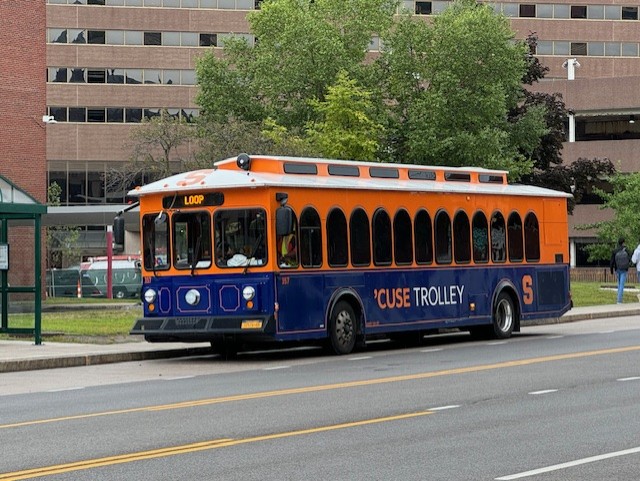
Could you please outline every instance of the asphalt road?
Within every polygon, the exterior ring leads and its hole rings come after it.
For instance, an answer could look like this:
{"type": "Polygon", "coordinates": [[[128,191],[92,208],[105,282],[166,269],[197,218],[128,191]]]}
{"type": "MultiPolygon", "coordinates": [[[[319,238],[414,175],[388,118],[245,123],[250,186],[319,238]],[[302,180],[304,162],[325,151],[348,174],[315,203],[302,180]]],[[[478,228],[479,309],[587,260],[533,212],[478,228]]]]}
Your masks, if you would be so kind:
{"type": "Polygon", "coordinates": [[[80,480],[433,480],[636,480],[640,454],[640,323],[632,317],[533,327],[507,341],[471,341],[467,335],[450,335],[431,338],[420,348],[400,349],[389,343],[372,344],[366,351],[343,357],[325,356],[315,349],[243,354],[236,360],[224,362],[214,356],[0,374],[0,480],[17,479],[80,480]]]}

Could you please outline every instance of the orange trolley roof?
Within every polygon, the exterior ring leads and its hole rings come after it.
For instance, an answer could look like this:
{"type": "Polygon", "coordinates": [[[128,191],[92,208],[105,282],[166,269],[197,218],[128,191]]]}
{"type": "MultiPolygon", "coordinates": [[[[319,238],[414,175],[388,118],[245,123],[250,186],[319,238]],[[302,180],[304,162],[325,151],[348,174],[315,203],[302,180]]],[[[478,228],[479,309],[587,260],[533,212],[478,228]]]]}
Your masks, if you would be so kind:
{"type": "Polygon", "coordinates": [[[242,169],[234,157],[216,163],[213,168],[179,174],[133,189],[128,195],[142,197],[146,195],[214,190],[241,189],[265,187],[363,190],[384,190],[388,191],[472,193],[565,198],[572,197],[568,193],[527,185],[507,183],[507,171],[468,167],[452,167],[347,161],[327,159],[256,155],[249,155],[250,164],[247,170],[242,169]]]}

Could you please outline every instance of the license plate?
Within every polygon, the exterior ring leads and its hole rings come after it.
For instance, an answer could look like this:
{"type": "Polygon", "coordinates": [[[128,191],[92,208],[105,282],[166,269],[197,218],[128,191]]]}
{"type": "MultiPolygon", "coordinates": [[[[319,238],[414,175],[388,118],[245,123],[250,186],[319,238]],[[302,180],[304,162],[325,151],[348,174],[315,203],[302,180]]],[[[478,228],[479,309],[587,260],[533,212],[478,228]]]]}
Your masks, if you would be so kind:
{"type": "Polygon", "coordinates": [[[262,328],[263,322],[260,320],[244,320],[246,321],[242,321],[241,328],[242,329],[258,329],[262,328]]]}

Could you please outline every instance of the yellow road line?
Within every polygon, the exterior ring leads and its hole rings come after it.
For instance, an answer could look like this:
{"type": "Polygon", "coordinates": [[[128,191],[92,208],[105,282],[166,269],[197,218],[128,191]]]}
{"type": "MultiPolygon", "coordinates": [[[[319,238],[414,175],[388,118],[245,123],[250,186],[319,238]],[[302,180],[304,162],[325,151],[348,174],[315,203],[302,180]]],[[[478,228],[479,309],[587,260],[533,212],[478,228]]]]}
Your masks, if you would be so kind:
{"type": "Polygon", "coordinates": [[[221,439],[170,447],[154,450],[131,453],[120,455],[86,460],[75,462],[0,474],[0,480],[7,481],[15,481],[28,479],[84,470],[157,458],[184,454],[250,443],[267,441],[277,439],[318,433],[401,420],[433,414],[432,410],[408,413],[392,416],[368,419],[359,421],[318,427],[301,430],[277,433],[241,439],[221,439]]]}
{"type": "Polygon", "coordinates": [[[159,405],[109,411],[29,421],[0,425],[0,429],[4,429],[59,422],[139,412],[148,412],[178,409],[249,400],[333,390],[344,389],[398,382],[404,382],[452,375],[474,373],[506,368],[518,367],[543,363],[568,360],[612,354],[626,353],[640,350],[640,345],[625,347],[554,355],[459,368],[444,370],[347,382],[305,387],[276,390],[227,396],[159,405]]]}

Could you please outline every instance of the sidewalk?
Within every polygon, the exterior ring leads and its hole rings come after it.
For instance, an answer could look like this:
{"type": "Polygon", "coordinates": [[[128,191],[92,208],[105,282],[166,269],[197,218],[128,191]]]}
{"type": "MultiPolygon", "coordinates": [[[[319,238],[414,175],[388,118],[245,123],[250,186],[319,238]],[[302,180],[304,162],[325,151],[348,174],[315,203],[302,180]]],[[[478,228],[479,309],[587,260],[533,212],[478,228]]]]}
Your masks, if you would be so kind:
{"type": "MultiPolygon", "coordinates": [[[[148,343],[141,339],[128,342],[107,345],[45,342],[37,347],[32,341],[0,341],[0,373],[30,370],[82,366],[111,363],[200,355],[210,353],[209,343],[148,343]]],[[[525,322],[522,326],[550,324],[624,316],[640,315],[640,303],[630,303],[628,304],[593,306],[573,309],[560,318],[547,319],[525,322]]]]}

